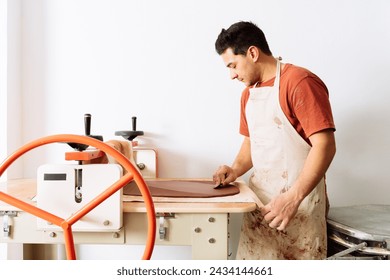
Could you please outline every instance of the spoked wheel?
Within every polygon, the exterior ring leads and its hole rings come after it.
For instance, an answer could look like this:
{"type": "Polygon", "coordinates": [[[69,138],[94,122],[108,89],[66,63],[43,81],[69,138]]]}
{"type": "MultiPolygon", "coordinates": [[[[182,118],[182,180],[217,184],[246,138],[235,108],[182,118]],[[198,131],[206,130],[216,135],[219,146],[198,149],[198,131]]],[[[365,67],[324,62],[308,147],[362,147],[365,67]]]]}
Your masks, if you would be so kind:
{"type": "Polygon", "coordinates": [[[155,240],[156,222],[155,211],[153,201],[148,188],[140,173],[124,155],[112,147],[103,142],[87,136],[67,134],[59,134],[45,137],[35,140],[21,147],[7,158],[0,166],[0,177],[4,172],[14,161],[27,152],[37,147],[52,143],[77,143],[95,147],[100,150],[113,157],[128,172],[117,181],[75,213],[66,219],[56,216],[33,205],[20,200],[3,192],[0,191],[0,200],[42,219],[54,224],[62,228],[64,233],[64,237],[67,259],[72,260],[76,259],[72,228],[72,225],[78,221],[96,207],[117,191],[122,188],[130,182],[134,180],[138,187],[144,200],[147,213],[148,229],[146,244],[142,259],[146,260],[150,259],[154,248],[155,240]]]}

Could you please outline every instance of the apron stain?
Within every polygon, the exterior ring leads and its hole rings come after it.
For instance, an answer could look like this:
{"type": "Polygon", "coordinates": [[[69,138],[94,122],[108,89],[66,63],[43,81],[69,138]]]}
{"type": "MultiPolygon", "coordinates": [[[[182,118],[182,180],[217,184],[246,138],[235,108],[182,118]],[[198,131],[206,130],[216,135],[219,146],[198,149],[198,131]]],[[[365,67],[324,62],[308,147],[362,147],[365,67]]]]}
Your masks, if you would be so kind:
{"type": "Polygon", "coordinates": [[[278,117],[274,117],[274,121],[277,125],[280,130],[282,123],[282,122],[278,117]]]}

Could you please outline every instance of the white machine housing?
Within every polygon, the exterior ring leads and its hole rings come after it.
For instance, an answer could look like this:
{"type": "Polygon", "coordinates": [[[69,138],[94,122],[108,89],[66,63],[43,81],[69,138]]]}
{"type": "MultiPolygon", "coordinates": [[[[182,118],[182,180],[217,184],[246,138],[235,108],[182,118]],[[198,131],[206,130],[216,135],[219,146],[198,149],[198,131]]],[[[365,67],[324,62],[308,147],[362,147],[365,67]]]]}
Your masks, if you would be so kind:
{"type": "MultiPolygon", "coordinates": [[[[65,219],[69,218],[73,214],[80,210],[83,206],[90,202],[114,183],[119,180],[122,175],[123,171],[121,166],[117,164],[88,164],[84,165],[72,164],[46,164],[38,167],[37,178],[37,207],[65,219]]],[[[72,226],[72,231],[119,231],[123,224],[122,217],[122,189],[112,195],[73,225],[72,226]]],[[[42,219],[38,218],[37,227],[40,230],[62,230],[61,228],[42,219]]]]}

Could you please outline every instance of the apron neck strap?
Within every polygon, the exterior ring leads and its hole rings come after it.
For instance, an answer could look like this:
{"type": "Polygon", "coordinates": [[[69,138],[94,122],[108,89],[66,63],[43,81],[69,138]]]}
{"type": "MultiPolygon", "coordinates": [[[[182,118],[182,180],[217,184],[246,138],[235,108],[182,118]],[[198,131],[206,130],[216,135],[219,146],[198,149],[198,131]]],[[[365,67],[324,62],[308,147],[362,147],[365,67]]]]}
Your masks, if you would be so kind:
{"type": "Polygon", "coordinates": [[[277,87],[279,90],[280,78],[280,68],[281,68],[280,64],[281,64],[279,59],[277,58],[276,72],[275,76],[274,87],[277,87]]]}

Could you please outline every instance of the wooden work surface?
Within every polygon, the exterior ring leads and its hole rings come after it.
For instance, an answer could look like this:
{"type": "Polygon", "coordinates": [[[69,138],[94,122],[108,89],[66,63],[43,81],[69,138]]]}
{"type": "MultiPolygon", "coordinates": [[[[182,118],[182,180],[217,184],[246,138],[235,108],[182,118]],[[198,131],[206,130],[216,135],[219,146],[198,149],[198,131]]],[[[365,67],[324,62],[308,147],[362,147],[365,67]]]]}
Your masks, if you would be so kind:
{"type": "MultiPolygon", "coordinates": [[[[252,194],[247,186],[243,183],[239,183],[240,187],[240,194],[228,197],[224,197],[221,201],[211,198],[196,199],[198,198],[191,199],[187,198],[180,201],[180,199],[176,199],[171,201],[166,200],[158,201],[160,199],[153,198],[155,205],[155,211],[159,213],[213,213],[242,213],[252,211],[256,209],[256,204],[252,198],[252,194]]],[[[33,200],[36,194],[36,179],[15,179],[0,183],[0,191],[6,193],[24,201],[31,203],[35,203],[33,200]]],[[[144,213],[146,210],[144,203],[140,201],[135,201],[124,196],[123,207],[123,212],[138,213],[144,213]]],[[[4,202],[0,201],[0,210],[4,211],[11,210],[15,210],[15,207],[9,205],[4,202]]],[[[205,179],[197,179],[201,181],[205,179]]]]}

